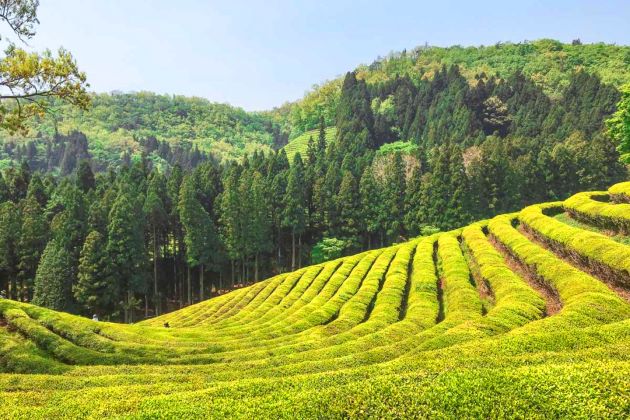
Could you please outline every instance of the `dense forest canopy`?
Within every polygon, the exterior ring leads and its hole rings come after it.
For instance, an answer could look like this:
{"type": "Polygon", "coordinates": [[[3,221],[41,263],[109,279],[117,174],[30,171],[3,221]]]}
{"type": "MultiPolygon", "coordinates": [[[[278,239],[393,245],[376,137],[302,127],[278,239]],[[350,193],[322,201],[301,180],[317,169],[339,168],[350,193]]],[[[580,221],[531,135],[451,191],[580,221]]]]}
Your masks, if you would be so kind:
{"type": "MultiPolygon", "coordinates": [[[[578,39],[569,45],[549,39],[517,43],[498,43],[492,46],[469,47],[457,46],[447,47],[421,46],[409,51],[395,52],[376,60],[372,64],[359,66],[356,70],[357,77],[364,80],[370,85],[378,84],[406,75],[416,85],[422,80],[432,79],[442,66],[457,65],[468,82],[473,84],[479,73],[504,78],[518,72],[530,79],[553,100],[560,99],[569,83],[572,72],[580,70],[596,75],[605,83],[618,87],[630,81],[630,47],[605,44],[582,44],[578,39]]],[[[321,85],[317,85],[299,101],[283,105],[272,112],[273,117],[289,132],[292,139],[305,131],[317,128],[319,115],[324,116],[327,125],[334,125],[343,77],[339,77],[321,85]]]]}
{"type": "MultiPolygon", "coordinates": [[[[196,149],[211,156],[218,161],[237,158],[257,150],[270,150],[282,137],[269,118],[259,113],[249,113],[241,109],[225,104],[213,103],[205,99],[179,96],[160,95],[148,92],[131,93],[91,94],[91,107],[85,110],[58,101],[51,103],[50,112],[28,122],[28,134],[11,136],[4,132],[4,141],[26,147],[33,142],[42,160],[48,143],[59,143],[62,138],[78,132],[88,139],[88,151],[102,171],[110,165],[117,165],[128,155],[137,160],[142,153],[144,143],[158,141],[166,144],[169,148],[196,149]]],[[[160,165],[171,163],[169,158],[156,153],[151,157],[160,165]]],[[[0,162],[6,167],[13,160],[11,154],[5,154],[0,162]]],[[[51,167],[59,167],[53,163],[51,167]]]]}

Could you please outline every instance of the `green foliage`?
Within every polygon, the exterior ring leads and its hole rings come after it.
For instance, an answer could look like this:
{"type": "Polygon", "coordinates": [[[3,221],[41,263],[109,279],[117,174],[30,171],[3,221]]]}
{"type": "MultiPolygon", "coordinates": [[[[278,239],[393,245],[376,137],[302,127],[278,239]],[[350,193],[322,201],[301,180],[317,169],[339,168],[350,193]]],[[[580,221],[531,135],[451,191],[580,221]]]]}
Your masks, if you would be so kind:
{"type": "Polygon", "coordinates": [[[324,238],[313,247],[311,259],[314,264],[332,260],[340,257],[347,246],[347,243],[342,240],[335,238],[324,238]]]}
{"type": "Polygon", "coordinates": [[[80,255],[78,270],[77,282],[73,286],[73,294],[75,299],[84,309],[86,313],[90,315],[94,313],[105,315],[113,312],[116,305],[119,294],[118,283],[111,275],[106,248],[107,244],[104,236],[97,231],[92,231],[87,236],[80,255]]]}
{"type": "Polygon", "coordinates": [[[74,277],[74,272],[73,268],[74,264],[73,257],[64,245],[58,239],[52,239],[47,245],[41,257],[41,261],[37,269],[35,280],[33,303],[37,305],[53,309],[65,311],[70,310],[72,306],[71,294],[74,277]]]}
{"type": "Polygon", "coordinates": [[[405,141],[395,141],[397,142],[388,143],[383,145],[378,149],[378,153],[383,155],[400,153],[410,155],[417,153],[418,149],[418,145],[411,142],[405,141]]]}
{"type": "Polygon", "coordinates": [[[600,263],[606,264],[613,255],[601,246],[625,247],[600,235],[550,218],[542,212],[555,210],[560,203],[549,203],[450,231],[300,269],[134,325],[99,322],[6,299],[0,299],[0,371],[0,387],[4,413],[12,417],[139,416],[173,416],[204,417],[210,408],[216,417],[357,417],[417,416],[419,412],[444,417],[519,417],[535,411],[541,417],[624,417],[625,381],[630,368],[625,359],[630,305],[605,283],[611,280],[600,273],[594,278],[559,256],[513,227],[516,222],[536,229],[541,237],[581,252],[593,247],[601,249],[600,263]],[[556,314],[544,314],[545,300],[531,284],[542,282],[557,292],[563,308],[556,314]],[[493,294],[492,304],[483,306],[482,284],[493,294]]]}
{"type": "MultiPolygon", "coordinates": [[[[304,159],[308,159],[307,154],[309,139],[313,138],[315,142],[318,137],[318,129],[308,131],[289,141],[289,143],[282,148],[287,152],[287,157],[291,163],[294,158],[295,154],[299,153],[304,159]]],[[[325,129],[325,139],[326,143],[331,143],[336,137],[337,128],[333,126],[325,129]]]]}
{"type": "Polygon", "coordinates": [[[621,159],[627,163],[630,163],[630,84],[622,87],[621,90],[622,97],[620,101],[617,105],[617,111],[606,121],[609,132],[611,136],[618,144],[618,150],[621,156],[621,159]]]}

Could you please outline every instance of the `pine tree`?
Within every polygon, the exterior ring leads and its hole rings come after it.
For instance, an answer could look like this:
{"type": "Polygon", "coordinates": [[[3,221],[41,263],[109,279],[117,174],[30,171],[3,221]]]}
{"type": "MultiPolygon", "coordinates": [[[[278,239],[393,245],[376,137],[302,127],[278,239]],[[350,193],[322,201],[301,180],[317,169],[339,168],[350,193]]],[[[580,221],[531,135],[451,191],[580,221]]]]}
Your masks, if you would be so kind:
{"type": "Polygon", "coordinates": [[[384,205],[387,216],[387,234],[391,240],[396,241],[403,232],[403,228],[405,204],[406,178],[405,171],[405,167],[403,162],[401,153],[396,152],[387,166],[384,198],[384,205]]]}
{"type": "Polygon", "coordinates": [[[350,248],[357,248],[359,244],[359,239],[360,213],[360,206],[357,181],[351,171],[345,171],[342,179],[336,201],[339,213],[338,231],[340,238],[347,242],[350,248]]]}
{"type": "Polygon", "coordinates": [[[382,246],[383,239],[382,233],[385,231],[384,222],[387,216],[383,205],[382,190],[374,177],[373,171],[371,167],[367,167],[364,171],[360,181],[359,192],[360,190],[361,214],[361,218],[367,238],[367,245],[368,249],[372,249],[372,239],[374,235],[380,236],[382,246]]]}
{"type": "Polygon", "coordinates": [[[95,313],[102,316],[109,315],[115,310],[115,306],[119,295],[118,282],[114,279],[109,271],[108,256],[106,252],[106,239],[99,231],[91,231],[86,238],[85,242],[80,255],[80,260],[78,272],[78,281],[73,287],[73,295],[77,302],[86,309],[88,314],[95,313]]]}
{"type": "Polygon", "coordinates": [[[91,189],[95,188],[95,178],[88,160],[85,159],[80,161],[77,171],[76,177],[77,179],[77,185],[82,192],[86,193],[91,189]]]}
{"type": "Polygon", "coordinates": [[[304,166],[299,153],[296,153],[293,164],[289,172],[287,187],[283,199],[282,226],[291,230],[291,248],[292,252],[291,265],[292,271],[296,269],[296,235],[301,245],[301,236],[306,228],[307,222],[307,203],[304,189],[305,181],[304,166]]]}
{"type": "MultiPolygon", "coordinates": [[[[184,228],[184,242],[186,246],[186,252],[187,262],[189,267],[200,267],[200,300],[203,300],[204,288],[204,266],[210,263],[213,250],[217,247],[217,241],[218,241],[216,229],[210,216],[203,207],[197,198],[197,189],[194,178],[189,176],[184,179],[180,192],[178,207],[183,228],[184,228]]],[[[192,291],[191,287],[190,270],[188,276],[188,304],[192,303],[192,291]]]]}
{"type": "Polygon", "coordinates": [[[345,76],[337,109],[337,143],[342,154],[351,154],[355,156],[361,155],[364,151],[375,147],[374,128],[374,119],[371,107],[371,102],[365,81],[357,80],[355,72],[349,72],[345,76]]]}
{"type": "Polygon", "coordinates": [[[0,269],[3,275],[3,285],[2,290],[6,291],[9,298],[14,299],[18,299],[17,286],[17,279],[19,259],[17,251],[20,238],[20,231],[21,223],[19,209],[13,202],[10,201],[0,204],[0,269]]]}
{"type": "Polygon", "coordinates": [[[267,192],[262,174],[256,171],[254,171],[251,177],[251,181],[248,196],[248,209],[247,214],[250,214],[247,230],[248,243],[251,244],[251,251],[254,255],[254,281],[260,281],[259,270],[261,253],[271,250],[273,245],[270,239],[271,235],[271,227],[270,206],[267,196],[267,192]]]}
{"type": "Polygon", "coordinates": [[[39,261],[48,240],[48,225],[43,211],[34,193],[29,193],[22,205],[22,223],[18,245],[19,265],[18,264],[19,272],[18,276],[22,284],[22,298],[25,300],[30,300],[36,272],[39,261]]]}
{"type": "Polygon", "coordinates": [[[150,181],[147,193],[143,208],[143,212],[145,216],[150,233],[153,255],[152,254],[153,264],[153,300],[155,315],[159,315],[160,311],[160,294],[158,288],[158,263],[161,234],[167,221],[167,216],[163,201],[166,194],[166,186],[163,177],[159,173],[155,173],[150,181]]]}
{"type": "Polygon", "coordinates": [[[130,185],[122,183],[116,199],[109,214],[107,252],[111,265],[112,276],[119,281],[118,289],[124,294],[122,306],[124,310],[124,322],[133,322],[133,309],[137,303],[134,294],[145,291],[145,279],[146,255],[144,243],[144,227],[142,221],[138,216],[142,212],[142,208],[130,185]]]}
{"type": "Polygon", "coordinates": [[[72,309],[72,297],[71,292],[74,279],[73,265],[74,265],[73,257],[66,247],[54,237],[47,245],[42,255],[41,260],[36,272],[34,296],[32,303],[39,306],[43,306],[52,309],[62,311],[68,311],[72,309]]]}

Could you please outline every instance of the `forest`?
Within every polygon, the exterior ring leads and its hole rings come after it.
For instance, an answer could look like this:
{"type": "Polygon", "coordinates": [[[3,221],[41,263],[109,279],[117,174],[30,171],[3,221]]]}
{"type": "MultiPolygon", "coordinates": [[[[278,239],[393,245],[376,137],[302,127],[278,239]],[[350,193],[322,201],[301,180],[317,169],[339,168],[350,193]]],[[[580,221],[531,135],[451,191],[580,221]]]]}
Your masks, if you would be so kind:
{"type": "MultiPolygon", "coordinates": [[[[291,162],[282,146],[290,134],[279,135],[282,122],[268,120],[269,131],[263,138],[269,148],[256,150],[237,159],[219,159],[193,142],[176,143],[143,129],[137,132],[137,151],[125,150],[109,164],[94,152],[89,136],[79,131],[23,142],[5,142],[4,153],[15,163],[5,168],[0,179],[0,288],[8,297],[59,310],[129,322],[173,310],[277,274],[360,251],[400,243],[420,235],[444,231],[538,202],[564,199],[581,190],[599,190],[629,176],[610,135],[614,127],[616,105],[623,102],[622,91],[595,74],[579,69],[569,73],[562,89],[553,93],[519,70],[503,76],[481,72],[470,79],[457,64],[444,64],[428,79],[403,74],[368,83],[359,70],[347,73],[342,81],[332,123],[324,111],[310,115],[318,121],[304,153],[294,153],[291,162]],[[336,127],[334,138],[330,139],[330,127],[336,127]]],[[[134,113],[110,113],[129,118],[132,129],[134,113]]],[[[108,109],[100,98],[96,109],[108,109]]],[[[158,102],[167,99],[149,95],[158,102]]]]}

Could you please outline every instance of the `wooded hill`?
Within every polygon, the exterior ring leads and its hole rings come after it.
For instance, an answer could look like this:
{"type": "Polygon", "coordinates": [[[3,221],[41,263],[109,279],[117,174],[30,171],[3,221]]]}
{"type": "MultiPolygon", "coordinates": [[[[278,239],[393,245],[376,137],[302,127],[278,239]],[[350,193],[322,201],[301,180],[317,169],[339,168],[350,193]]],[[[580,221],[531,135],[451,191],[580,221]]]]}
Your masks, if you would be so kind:
{"type": "MultiPolygon", "coordinates": [[[[85,137],[88,143],[82,156],[90,157],[96,170],[106,170],[108,166],[124,164],[133,159],[138,160],[144,152],[154,165],[166,170],[175,163],[190,168],[209,157],[217,161],[238,158],[255,150],[264,151],[278,148],[308,131],[318,129],[321,116],[326,127],[336,126],[343,76],[316,87],[302,99],[265,113],[249,113],[229,105],[212,103],[204,99],[159,95],[146,92],[98,94],[92,96],[92,106],[87,112],[59,103],[50,104],[54,114],[33,121],[28,134],[13,136],[2,134],[2,139],[10,144],[0,151],[0,166],[6,167],[26,159],[33,169],[71,173],[77,166],[63,160],[66,148],[75,153],[79,150],[72,137],[85,137]]],[[[565,44],[552,40],[539,40],[534,42],[506,43],[483,47],[465,47],[457,46],[446,48],[425,46],[389,55],[355,69],[357,79],[365,80],[370,90],[402,76],[415,87],[432,78],[444,67],[458,66],[464,79],[471,85],[476,85],[479,78],[508,78],[519,72],[553,101],[560,100],[564,95],[574,71],[582,71],[597,76],[602,82],[617,88],[630,81],[630,47],[601,44],[565,44]]],[[[373,95],[372,105],[381,118],[393,112],[415,112],[388,91],[373,95]]],[[[418,137],[420,133],[409,132],[398,126],[399,131],[391,133],[385,141],[396,140],[407,141],[418,137]]]]}
{"type": "Polygon", "coordinates": [[[0,372],[0,396],[3,416],[10,418],[144,417],[283,418],[515,418],[532,416],[542,418],[627,418],[629,365],[627,354],[630,323],[630,182],[603,191],[579,193],[564,201],[541,204],[449,231],[417,238],[391,247],[372,250],[283,274],[196,305],[131,326],[102,322],[0,298],[0,372]]]}
{"type": "MultiPolygon", "coordinates": [[[[565,69],[555,92],[519,70],[502,78],[481,72],[469,80],[463,67],[443,65],[428,78],[404,74],[367,83],[360,71],[346,73],[336,101],[334,127],[327,126],[325,107],[320,109],[318,128],[301,135],[291,162],[287,155],[291,145],[274,152],[255,152],[240,159],[220,163],[194,146],[178,147],[152,136],[139,140],[141,155],[124,154],[124,159],[104,171],[91,155],[89,138],[79,132],[55,136],[54,141],[4,148],[25,158],[20,165],[0,171],[0,287],[9,297],[57,309],[129,320],[157,314],[202,300],[231,288],[314,263],[405,241],[415,236],[447,230],[539,202],[564,199],[581,190],[600,190],[629,176],[604,126],[621,98],[620,90],[584,69],[565,69]],[[64,176],[41,172],[54,167],[64,176]]],[[[133,104],[134,95],[115,98],[104,95],[116,103],[113,121],[123,118],[128,129],[181,132],[177,115],[196,109],[194,100],[182,100],[184,112],[167,106],[180,100],[150,95],[142,102],[164,110],[147,115],[124,111],[123,103],[133,104]]],[[[595,69],[605,55],[626,50],[613,46],[568,46],[540,41],[534,49],[556,45],[577,53],[595,69]]],[[[490,51],[520,51],[515,45],[490,48],[490,51]]],[[[212,120],[225,124],[225,119],[202,113],[212,120]]],[[[410,61],[406,54],[393,60],[410,61]]],[[[284,123],[275,120],[273,131],[284,123]]]]}

